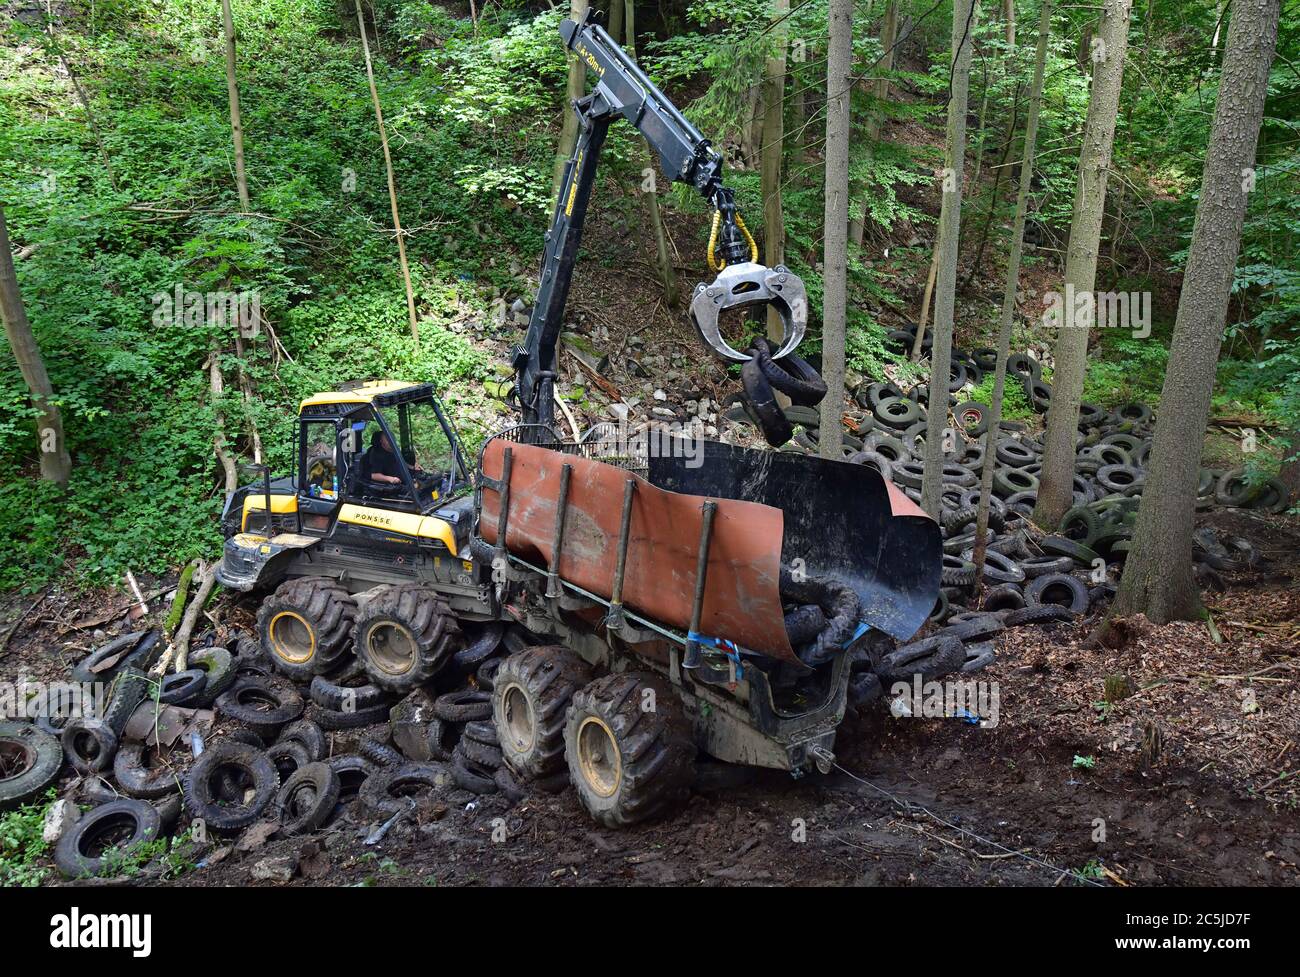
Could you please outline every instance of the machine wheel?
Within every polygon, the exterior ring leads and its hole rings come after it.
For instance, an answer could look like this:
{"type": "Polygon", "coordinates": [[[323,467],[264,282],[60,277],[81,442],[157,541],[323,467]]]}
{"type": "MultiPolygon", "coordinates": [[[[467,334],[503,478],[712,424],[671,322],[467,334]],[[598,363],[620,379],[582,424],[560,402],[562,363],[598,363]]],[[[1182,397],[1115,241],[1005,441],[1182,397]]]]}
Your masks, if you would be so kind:
{"type": "Polygon", "coordinates": [[[686,796],[693,776],[693,764],[696,752],[689,725],[669,684],[648,673],[629,672],[602,677],[581,689],[574,696],[568,712],[564,738],[569,775],[583,805],[592,818],[606,827],[622,827],[650,818],[686,796]],[[644,694],[652,689],[653,698],[644,694]]]}
{"type": "Polygon", "coordinates": [[[347,650],[356,614],[356,601],[339,582],[327,577],[304,577],[285,582],[264,602],[258,613],[258,632],[263,646],[280,672],[291,678],[308,681],[315,675],[328,671],[347,650]]]}
{"type": "Polygon", "coordinates": [[[559,772],[564,766],[564,730],[568,706],[575,692],[591,681],[590,667],[575,653],[561,646],[539,646],[522,651],[505,659],[493,679],[493,716],[499,742],[506,764],[518,775],[529,781],[559,772]]]}
{"type": "Polygon", "coordinates": [[[417,584],[399,584],[379,588],[358,615],[355,628],[355,648],[358,659],[375,685],[393,692],[406,692],[427,682],[449,661],[460,644],[461,629],[449,608],[431,589],[417,584]]]}

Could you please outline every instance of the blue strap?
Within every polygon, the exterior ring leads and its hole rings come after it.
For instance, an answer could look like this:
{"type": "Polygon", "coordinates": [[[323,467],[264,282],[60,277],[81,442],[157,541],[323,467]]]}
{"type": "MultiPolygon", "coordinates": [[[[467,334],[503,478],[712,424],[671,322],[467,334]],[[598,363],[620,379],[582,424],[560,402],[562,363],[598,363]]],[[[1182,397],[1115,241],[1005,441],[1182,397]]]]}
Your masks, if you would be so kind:
{"type": "Polygon", "coordinates": [[[866,623],[862,621],[858,626],[851,638],[844,642],[840,647],[846,648],[855,642],[865,634],[871,627],[866,623]]]}
{"type": "Polygon", "coordinates": [[[736,665],[736,675],[738,679],[743,678],[744,670],[738,646],[733,642],[727,639],[722,639],[705,635],[689,630],[687,636],[688,641],[694,641],[699,644],[723,651],[724,655],[736,665]]]}

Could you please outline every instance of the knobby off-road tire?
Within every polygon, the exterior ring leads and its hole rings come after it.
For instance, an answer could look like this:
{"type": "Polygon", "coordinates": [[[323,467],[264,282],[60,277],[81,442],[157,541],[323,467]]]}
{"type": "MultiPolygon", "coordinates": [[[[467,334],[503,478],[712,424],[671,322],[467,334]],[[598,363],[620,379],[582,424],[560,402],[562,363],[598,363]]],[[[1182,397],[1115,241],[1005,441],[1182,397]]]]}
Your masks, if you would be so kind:
{"type": "Polygon", "coordinates": [[[689,726],[670,684],[649,673],[630,672],[602,677],[574,694],[565,725],[565,752],[570,778],[585,809],[594,820],[607,827],[627,826],[658,814],[688,796],[696,751],[689,726]]]}
{"type": "Polygon", "coordinates": [[[564,768],[564,732],[567,711],[573,694],[591,681],[591,668],[574,652],[561,646],[539,646],[505,658],[493,681],[492,707],[499,745],[507,767],[526,780],[535,780],[558,772],[564,768]]]}
{"type": "Polygon", "coordinates": [[[461,645],[461,630],[449,607],[429,588],[416,584],[399,584],[379,588],[357,616],[354,634],[355,653],[374,685],[395,692],[405,692],[424,684],[446,665],[461,645]]]}
{"type": "Polygon", "coordinates": [[[294,680],[309,681],[316,675],[328,672],[349,649],[357,610],[355,600],[338,581],[325,577],[304,577],[285,582],[264,602],[258,613],[258,634],[262,644],[278,671],[294,680]]]}

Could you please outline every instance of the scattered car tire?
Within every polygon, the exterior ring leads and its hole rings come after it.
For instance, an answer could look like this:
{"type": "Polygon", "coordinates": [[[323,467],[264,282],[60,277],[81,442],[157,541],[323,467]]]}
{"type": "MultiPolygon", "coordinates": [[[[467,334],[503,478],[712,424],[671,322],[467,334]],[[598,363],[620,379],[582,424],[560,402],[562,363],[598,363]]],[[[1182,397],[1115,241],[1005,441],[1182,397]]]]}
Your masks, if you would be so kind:
{"type": "Polygon", "coordinates": [[[326,709],[313,704],[304,712],[305,718],[319,725],[322,730],[335,731],[360,728],[387,722],[390,706],[385,704],[355,709],[351,711],[326,709]]]}
{"type": "Polygon", "coordinates": [[[398,584],[379,588],[356,615],[354,642],[357,657],[373,683],[391,692],[404,693],[426,683],[446,665],[461,645],[461,629],[449,607],[433,589],[419,584],[398,584]]]}
{"type": "Polygon", "coordinates": [[[320,726],[312,721],[304,719],[291,723],[283,728],[278,737],[278,742],[292,742],[301,744],[313,762],[322,761],[326,758],[328,751],[328,744],[320,726]]]}
{"type": "Polygon", "coordinates": [[[1010,628],[1023,625],[1073,621],[1075,616],[1067,607],[1057,604],[1031,604],[1020,610],[1011,612],[1004,620],[1005,625],[1010,628]]]}
{"type": "Polygon", "coordinates": [[[312,678],[309,690],[309,697],[314,704],[322,708],[335,711],[352,711],[390,704],[394,698],[392,694],[376,685],[363,681],[366,677],[363,671],[345,679],[334,679],[319,675],[312,678]]]}
{"type": "Polygon", "coordinates": [[[40,795],[56,780],[64,762],[64,750],[58,739],[33,724],[10,721],[0,721],[0,810],[20,805],[40,795]]]}
{"type": "Polygon", "coordinates": [[[64,728],[61,739],[64,752],[71,765],[81,774],[99,773],[110,768],[118,746],[118,738],[115,732],[105,723],[97,719],[73,719],[64,728]]]}
{"type": "Polygon", "coordinates": [[[158,696],[158,703],[166,705],[178,705],[183,706],[196,702],[203,693],[207,682],[207,674],[202,668],[192,668],[179,673],[170,673],[161,678],[158,696]]]}
{"type": "Polygon", "coordinates": [[[326,761],[339,777],[341,787],[340,800],[345,802],[357,797],[362,786],[368,778],[376,772],[378,768],[365,758],[355,754],[343,754],[331,757],[326,761]]]}
{"type": "Polygon", "coordinates": [[[267,740],[275,739],[282,728],[302,715],[304,708],[302,696],[292,686],[274,680],[260,679],[248,679],[237,683],[217,699],[216,708],[223,715],[246,726],[267,740]]]}
{"type": "Polygon", "coordinates": [[[492,715],[492,696],[488,693],[476,690],[465,690],[443,694],[435,699],[433,708],[435,716],[448,722],[465,722],[490,719],[492,715]]]}
{"type": "Polygon", "coordinates": [[[378,767],[384,768],[400,766],[408,762],[400,752],[367,736],[362,738],[358,744],[358,753],[363,757],[378,767]]]}
{"type": "Polygon", "coordinates": [[[296,771],[281,787],[277,796],[276,808],[282,832],[291,836],[313,831],[322,826],[335,810],[342,791],[339,775],[328,763],[312,762],[296,771]]]}
{"type": "Polygon", "coordinates": [[[218,647],[211,647],[190,653],[187,666],[203,670],[205,674],[205,681],[202,691],[192,700],[192,705],[200,707],[212,706],[218,698],[234,684],[237,679],[234,660],[226,648],[218,647]]]}
{"type": "Polygon", "coordinates": [[[500,747],[484,744],[463,736],[456,747],[467,759],[483,767],[494,770],[503,764],[503,754],[500,747]]]}
{"type": "Polygon", "coordinates": [[[1086,613],[1089,603],[1087,587],[1075,577],[1067,574],[1048,574],[1034,579],[1025,587],[1025,596],[1028,604],[1056,604],[1066,607],[1074,614],[1078,615],[1086,613]]]}
{"type": "Polygon", "coordinates": [[[438,763],[419,763],[407,762],[395,767],[378,770],[367,779],[361,787],[359,796],[363,809],[369,817],[386,818],[410,808],[416,796],[427,796],[447,786],[450,781],[446,765],[438,763]]]}
{"type": "Polygon", "coordinates": [[[276,799],[281,782],[276,766],[266,752],[229,740],[219,740],[196,760],[188,775],[185,804],[191,816],[202,819],[209,830],[219,832],[233,832],[249,826],[257,820],[276,799]],[[231,782],[239,788],[240,797],[233,800],[222,799],[222,791],[231,782]]]}
{"type": "Polygon", "coordinates": [[[450,769],[453,781],[461,788],[475,794],[481,795],[496,793],[499,789],[494,778],[494,771],[476,764],[457,749],[453,752],[450,769]]]}
{"type": "Polygon", "coordinates": [[[124,743],[114,756],[113,775],[123,792],[129,796],[146,800],[155,800],[180,790],[182,785],[177,774],[166,767],[148,768],[144,761],[145,745],[140,743],[124,743]]]}
{"type": "Polygon", "coordinates": [[[994,662],[996,657],[993,642],[985,642],[965,646],[966,660],[959,670],[963,673],[971,673],[981,670],[994,662]]]}
{"type": "Polygon", "coordinates": [[[98,877],[108,866],[103,856],[110,849],[127,851],[157,839],[161,829],[161,819],[157,810],[145,800],[125,798],[103,804],[86,813],[65,831],[55,847],[54,865],[67,878],[98,877]]]}

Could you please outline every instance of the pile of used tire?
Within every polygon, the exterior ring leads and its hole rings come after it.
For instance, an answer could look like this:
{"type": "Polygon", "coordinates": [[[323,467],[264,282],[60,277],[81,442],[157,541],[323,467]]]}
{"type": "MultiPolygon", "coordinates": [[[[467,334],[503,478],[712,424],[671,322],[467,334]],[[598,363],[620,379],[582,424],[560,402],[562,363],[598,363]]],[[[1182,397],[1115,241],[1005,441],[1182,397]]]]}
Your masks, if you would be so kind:
{"type": "MultiPolygon", "coordinates": [[[[1098,609],[1112,598],[1131,542],[1151,449],[1154,420],[1151,408],[1134,402],[1113,411],[1087,403],[1081,406],[1073,487],[1074,505],[1050,532],[1032,523],[1044,443],[1022,423],[1003,420],[992,458],[986,459],[984,442],[991,414],[987,405],[961,398],[963,388],[976,385],[996,366],[996,350],[954,351],[949,400],[953,422],[944,456],[941,526],[943,541],[942,590],[922,638],[895,649],[888,643],[857,655],[851,692],[857,705],[876,699],[892,681],[976,671],[995,661],[993,638],[1007,627],[1073,621],[1098,609]],[[985,463],[994,466],[982,601],[974,607],[974,551],[979,485],[985,463]]],[[[915,501],[920,502],[926,429],[927,384],[904,391],[890,382],[864,382],[853,394],[860,411],[848,414],[853,429],[843,435],[844,460],[871,467],[915,501]]],[[[1201,471],[1198,507],[1232,506],[1284,511],[1287,490],[1275,481],[1251,487],[1242,469],[1222,471],[1201,471]]],[[[1245,539],[1198,530],[1194,550],[1199,580],[1221,585],[1216,572],[1255,566],[1260,557],[1245,539]]],[[[1035,357],[1021,352],[1008,359],[1008,383],[1021,382],[1028,400],[1040,414],[1050,406],[1051,390],[1035,357]]],[[[796,404],[784,410],[796,434],[781,450],[817,452],[818,411],[796,404]]],[[[787,629],[802,658],[814,645],[798,646],[809,610],[787,596],[787,629]]],[[[901,351],[911,348],[915,333],[899,330],[888,335],[901,351]]]]}
{"type": "MultiPolygon", "coordinates": [[[[436,679],[410,692],[395,692],[372,683],[352,655],[325,676],[282,675],[254,637],[235,631],[220,645],[212,632],[194,643],[186,671],[156,679],[148,673],[164,651],[160,631],[126,634],[100,647],[73,669],[72,680],[108,689],[95,716],[0,723],[0,809],[39,799],[71,767],[75,803],[92,809],[69,816],[55,847],[55,866],[68,877],[98,876],[112,866],[105,856],[201,823],[203,831],[220,838],[268,821],[282,837],[326,828],[341,818],[356,826],[393,822],[416,810],[422,799],[462,791],[471,795],[500,794],[511,803],[524,798],[526,789],[503,763],[491,706],[492,679],[506,655],[535,643],[520,627],[478,624],[436,679]],[[212,709],[207,737],[196,732],[160,748],[157,727],[170,718],[185,721],[212,709]]],[[[554,793],[568,784],[567,773],[531,784],[554,793]]]]}

